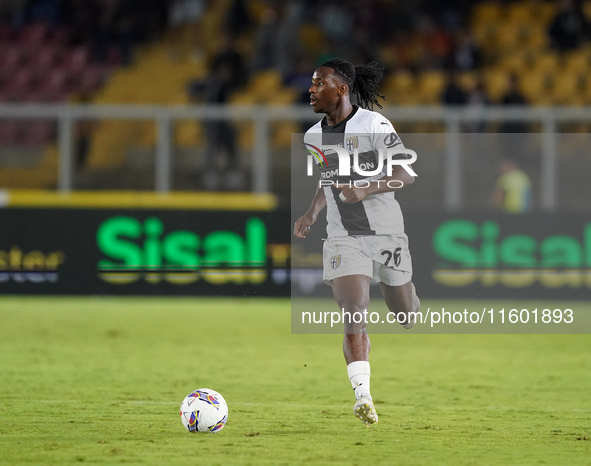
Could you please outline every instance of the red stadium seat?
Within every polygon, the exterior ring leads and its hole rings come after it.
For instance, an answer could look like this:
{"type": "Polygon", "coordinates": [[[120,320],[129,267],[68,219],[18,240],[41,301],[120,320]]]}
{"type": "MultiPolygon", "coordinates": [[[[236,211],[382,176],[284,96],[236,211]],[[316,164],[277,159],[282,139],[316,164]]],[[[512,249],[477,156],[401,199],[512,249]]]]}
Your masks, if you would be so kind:
{"type": "Polygon", "coordinates": [[[30,90],[22,95],[18,102],[31,104],[42,103],[46,101],[45,94],[41,92],[37,89],[33,90],[30,90]]]}
{"type": "Polygon", "coordinates": [[[0,92],[0,103],[9,103],[18,102],[23,94],[18,94],[11,91],[9,89],[3,88],[0,92]]]}
{"type": "Polygon", "coordinates": [[[69,90],[68,76],[66,70],[63,68],[56,68],[46,73],[43,77],[40,82],[39,89],[44,95],[51,96],[57,94],[63,93],[65,91],[69,90]]]}
{"type": "Polygon", "coordinates": [[[33,71],[29,68],[21,68],[13,75],[7,80],[4,90],[6,92],[13,96],[13,100],[18,100],[30,90],[33,88],[34,80],[34,75],[33,71]]]}
{"type": "Polygon", "coordinates": [[[82,71],[87,65],[89,61],[90,54],[88,48],[83,46],[68,49],[64,54],[61,62],[61,66],[67,69],[71,73],[78,73],[82,71]]]}
{"type": "Polygon", "coordinates": [[[69,90],[65,89],[60,92],[53,94],[46,95],[45,98],[46,102],[50,102],[54,104],[67,104],[70,99],[70,97],[72,94],[69,90]]]}
{"type": "Polygon", "coordinates": [[[29,66],[34,69],[38,73],[43,73],[52,68],[56,61],[57,57],[57,51],[56,47],[52,46],[44,46],[37,49],[32,52],[30,58],[29,62],[29,66]]]}
{"type": "Polygon", "coordinates": [[[99,66],[91,65],[82,71],[80,75],[77,84],[78,91],[79,90],[86,93],[90,93],[95,91],[102,85],[105,75],[104,69],[99,66]]]}
{"type": "Polygon", "coordinates": [[[28,25],[23,28],[19,36],[19,42],[31,46],[39,46],[43,44],[45,40],[48,35],[48,28],[46,24],[42,22],[36,22],[28,25]]]}
{"type": "Polygon", "coordinates": [[[11,42],[12,38],[12,32],[10,22],[6,21],[2,21],[1,23],[0,21],[0,44],[7,44],[11,42]]]}
{"type": "Polygon", "coordinates": [[[120,48],[116,46],[111,46],[108,50],[107,54],[107,58],[106,61],[107,65],[112,66],[112,67],[121,65],[123,62],[123,54],[120,48]]]}
{"type": "Polygon", "coordinates": [[[11,45],[6,47],[2,46],[0,48],[0,72],[10,74],[17,70],[21,64],[24,60],[25,56],[25,48],[19,45],[11,45]]]}
{"type": "Polygon", "coordinates": [[[46,40],[46,44],[59,48],[65,47],[69,40],[70,36],[70,31],[68,27],[64,26],[53,28],[50,32],[49,36],[46,40]]]}

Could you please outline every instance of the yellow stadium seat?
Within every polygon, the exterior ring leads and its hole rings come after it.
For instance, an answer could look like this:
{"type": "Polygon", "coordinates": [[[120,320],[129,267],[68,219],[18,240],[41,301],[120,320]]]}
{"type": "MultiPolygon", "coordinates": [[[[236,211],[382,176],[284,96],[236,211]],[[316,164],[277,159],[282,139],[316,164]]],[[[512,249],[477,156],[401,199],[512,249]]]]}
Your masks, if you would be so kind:
{"type": "Polygon", "coordinates": [[[325,38],[324,34],[320,28],[312,24],[306,23],[300,28],[299,33],[299,41],[305,48],[309,53],[316,53],[320,51],[321,45],[325,43],[325,38]]]}
{"type": "Polygon", "coordinates": [[[545,1],[537,4],[536,8],[533,10],[534,16],[536,20],[541,26],[545,27],[549,25],[558,12],[556,6],[556,2],[551,2],[545,1]]]}
{"type": "Polygon", "coordinates": [[[233,105],[252,105],[256,103],[256,97],[253,93],[245,91],[235,93],[229,97],[229,103],[233,105]]]}
{"type": "Polygon", "coordinates": [[[247,2],[247,5],[250,15],[255,21],[260,22],[261,18],[267,7],[264,1],[260,0],[251,0],[247,2]]]}
{"type": "Polygon", "coordinates": [[[499,68],[492,69],[489,69],[484,72],[485,87],[488,94],[492,101],[499,101],[506,92],[508,85],[509,73],[505,69],[499,68]]]}
{"type": "Polygon", "coordinates": [[[392,75],[388,80],[386,87],[387,89],[391,89],[398,92],[405,92],[413,88],[415,84],[415,79],[412,74],[408,71],[401,71],[392,75]]]}
{"type": "Polygon", "coordinates": [[[569,105],[579,101],[582,101],[586,83],[586,76],[580,76],[574,73],[561,73],[556,76],[554,86],[554,97],[556,102],[565,105],[569,105]]]}
{"type": "Polygon", "coordinates": [[[575,107],[581,107],[586,105],[586,101],[585,96],[580,95],[576,94],[572,94],[567,96],[559,96],[555,94],[552,103],[553,105],[575,107]]]}
{"type": "Polygon", "coordinates": [[[382,88],[381,92],[386,98],[386,105],[407,105],[418,104],[420,99],[415,77],[408,71],[399,71],[389,77],[382,88]]]}
{"type": "Polygon", "coordinates": [[[588,51],[584,49],[580,49],[582,50],[577,50],[567,53],[565,57],[565,73],[573,73],[588,72],[590,68],[591,61],[591,57],[588,51]]]}
{"type": "Polygon", "coordinates": [[[117,120],[103,120],[97,126],[91,142],[86,166],[91,169],[102,169],[110,167],[118,167],[123,165],[125,161],[125,156],[128,149],[137,139],[137,135],[134,130],[134,122],[117,120]]]}
{"type": "Polygon", "coordinates": [[[176,147],[184,148],[197,147],[203,145],[204,141],[203,128],[201,122],[189,120],[176,121],[174,135],[174,143],[176,147]]]}
{"type": "Polygon", "coordinates": [[[391,99],[392,104],[404,106],[408,106],[421,105],[426,103],[421,97],[418,92],[409,92],[411,93],[397,95],[394,99],[391,99]]]}
{"type": "Polygon", "coordinates": [[[557,53],[552,52],[545,52],[544,54],[540,54],[535,60],[534,67],[537,71],[542,72],[555,72],[558,68],[558,62],[559,62],[557,53]]]}
{"type": "Polygon", "coordinates": [[[538,23],[534,23],[532,24],[528,24],[526,31],[524,35],[524,45],[531,49],[543,49],[547,47],[548,43],[548,37],[546,27],[538,23]]]}
{"type": "Polygon", "coordinates": [[[520,29],[518,25],[511,23],[504,23],[498,28],[496,40],[497,47],[501,48],[502,51],[509,49],[509,50],[513,48],[519,44],[519,37],[520,29]]]}
{"type": "Polygon", "coordinates": [[[45,148],[43,155],[37,165],[33,167],[28,167],[8,168],[0,169],[0,187],[7,189],[55,189],[58,181],[58,148],[54,143],[45,148]]]}
{"type": "MultiPolygon", "coordinates": [[[[244,151],[249,150],[253,147],[254,139],[254,128],[252,123],[247,121],[239,121],[235,124],[238,134],[238,145],[240,149],[244,151]]],[[[257,103],[256,96],[252,93],[245,91],[233,94],[229,100],[232,105],[252,105],[257,103]]]]}
{"type": "Polygon", "coordinates": [[[252,123],[245,123],[239,123],[236,125],[238,130],[238,144],[239,148],[243,151],[247,151],[251,150],[254,146],[254,129],[252,123]]]}
{"type": "Polygon", "coordinates": [[[282,87],[282,81],[280,72],[276,70],[265,70],[257,73],[252,77],[248,86],[249,90],[258,95],[262,95],[269,94],[282,87]]]}
{"type": "Polygon", "coordinates": [[[586,104],[591,106],[591,83],[587,82],[583,82],[585,83],[581,83],[581,93],[584,97],[586,102],[586,104]]]}
{"type": "Polygon", "coordinates": [[[498,36],[498,27],[496,23],[483,23],[475,25],[472,29],[472,33],[478,45],[486,51],[488,50],[490,51],[495,50],[498,36]]]}
{"type": "Polygon", "coordinates": [[[498,2],[492,1],[488,1],[477,4],[474,8],[473,13],[473,20],[475,23],[496,22],[501,19],[502,11],[501,6],[498,2]]]}
{"type": "Polygon", "coordinates": [[[536,7],[532,3],[524,1],[510,4],[507,7],[507,21],[516,24],[520,24],[527,23],[531,19],[533,15],[533,11],[532,10],[536,7]]]}
{"type": "Polygon", "coordinates": [[[519,73],[528,66],[528,62],[525,53],[521,52],[509,52],[501,59],[498,66],[508,73],[519,73]]]}
{"type": "Polygon", "coordinates": [[[464,72],[459,74],[459,82],[460,86],[464,89],[469,90],[474,88],[476,84],[478,79],[477,75],[473,72],[464,72]]]}
{"type": "Polygon", "coordinates": [[[151,148],[155,146],[157,139],[157,130],[156,126],[153,122],[149,121],[135,121],[134,124],[134,128],[136,135],[137,133],[135,144],[141,147],[147,148],[151,148]]]}
{"type": "Polygon", "coordinates": [[[401,103],[401,105],[423,105],[427,106],[440,105],[441,103],[441,95],[433,94],[419,94],[416,101],[412,101],[408,103],[401,103]]]}
{"type": "Polygon", "coordinates": [[[543,70],[536,69],[529,72],[522,76],[520,82],[522,91],[530,102],[537,105],[548,105],[553,103],[554,76],[552,72],[543,70]]]}
{"type": "Polygon", "coordinates": [[[443,90],[445,85],[445,78],[443,72],[439,71],[430,71],[428,72],[423,72],[419,77],[419,90],[422,100],[439,102],[443,90]]]}
{"type": "Polygon", "coordinates": [[[298,92],[292,89],[288,88],[282,88],[282,89],[273,94],[266,95],[266,103],[270,105],[290,105],[294,103],[297,97],[298,92]]]}
{"type": "Polygon", "coordinates": [[[273,125],[271,141],[271,147],[275,149],[284,148],[291,148],[291,137],[292,133],[299,133],[303,131],[300,125],[294,122],[278,122],[273,125]]]}

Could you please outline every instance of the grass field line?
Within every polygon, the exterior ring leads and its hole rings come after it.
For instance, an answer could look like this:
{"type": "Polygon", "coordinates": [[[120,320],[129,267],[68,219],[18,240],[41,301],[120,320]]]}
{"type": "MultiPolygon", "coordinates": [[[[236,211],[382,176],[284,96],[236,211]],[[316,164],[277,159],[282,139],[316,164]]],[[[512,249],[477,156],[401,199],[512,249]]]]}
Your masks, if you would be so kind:
{"type": "MultiPolygon", "coordinates": [[[[552,408],[541,409],[527,408],[518,408],[503,406],[471,407],[463,406],[430,406],[426,407],[420,406],[408,406],[396,405],[395,409],[411,410],[419,408],[426,408],[434,410],[465,411],[495,410],[508,411],[513,410],[529,412],[537,412],[542,411],[546,412],[563,411],[552,408]]],[[[233,402],[231,406],[251,406],[255,407],[262,406],[272,406],[302,408],[341,408],[347,405],[348,401],[338,404],[306,404],[286,402],[267,402],[263,403],[247,402],[233,402]]],[[[116,403],[127,404],[179,405],[179,403],[171,401],[130,400],[123,401],[115,401],[116,403]]],[[[71,400],[36,400],[42,403],[59,404],[85,404],[81,401],[71,400]]],[[[572,412],[586,413],[591,412],[591,409],[577,408],[573,408],[572,412]]],[[[375,405],[384,407],[384,405],[377,400],[375,405]]]]}

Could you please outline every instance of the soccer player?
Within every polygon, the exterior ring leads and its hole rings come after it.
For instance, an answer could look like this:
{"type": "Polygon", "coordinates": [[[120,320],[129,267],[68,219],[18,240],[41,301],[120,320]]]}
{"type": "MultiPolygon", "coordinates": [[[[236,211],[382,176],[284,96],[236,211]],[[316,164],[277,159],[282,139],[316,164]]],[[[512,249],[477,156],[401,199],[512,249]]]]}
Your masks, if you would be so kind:
{"type": "MultiPolygon", "coordinates": [[[[413,183],[415,178],[400,165],[394,165],[390,177],[386,171],[386,162],[381,173],[370,177],[364,177],[352,171],[350,178],[333,173],[339,155],[327,148],[324,152],[329,165],[320,166],[323,187],[318,186],[309,210],[294,224],[294,236],[304,239],[323,208],[327,206],[327,238],[323,246],[323,280],[330,285],[339,308],[346,314],[362,313],[368,309],[370,297],[370,283],[372,279],[378,281],[389,311],[396,314],[398,322],[406,328],[413,327],[420,303],[412,283],[412,264],[401,211],[394,192],[413,183]],[[351,180],[366,180],[362,183],[350,183],[351,180]],[[327,185],[327,180],[333,180],[335,184],[327,185]]],[[[378,86],[383,74],[376,63],[357,67],[345,60],[336,58],[327,61],[315,70],[310,89],[310,103],[315,113],[325,113],[324,118],[308,130],[304,141],[313,145],[338,145],[347,149],[351,155],[356,147],[359,152],[359,161],[375,167],[378,162],[378,149],[386,158],[386,149],[393,153],[404,148],[390,121],[372,109],[374,104],[382,108],[378,101],[378,86]],[[350,97],[354,93],[359,106],[351,104],[350,97]]],[[[370,393],[370,366],[369,362],[370,342],[364,321],[357,323],[344,317],[343,351],[349,378],[355,394],[354,414],[368,426],[379,420],[370,393]]]]}

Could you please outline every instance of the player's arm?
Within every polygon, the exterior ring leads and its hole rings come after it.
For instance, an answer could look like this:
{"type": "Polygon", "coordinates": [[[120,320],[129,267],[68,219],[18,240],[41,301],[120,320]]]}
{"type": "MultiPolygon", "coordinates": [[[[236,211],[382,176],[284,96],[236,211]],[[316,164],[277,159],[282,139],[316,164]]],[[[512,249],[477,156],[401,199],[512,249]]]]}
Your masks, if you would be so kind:
{"type": "Polygon", "coordinates": [[[325,207],[327,203],[324,191],[319,182],[315,194],[310,207],[306,213],[295,222],[294,229],[294,235],[299,238],[305,238],[310,229],[312,224],[316,221],[318,213],[325,207]]]}

